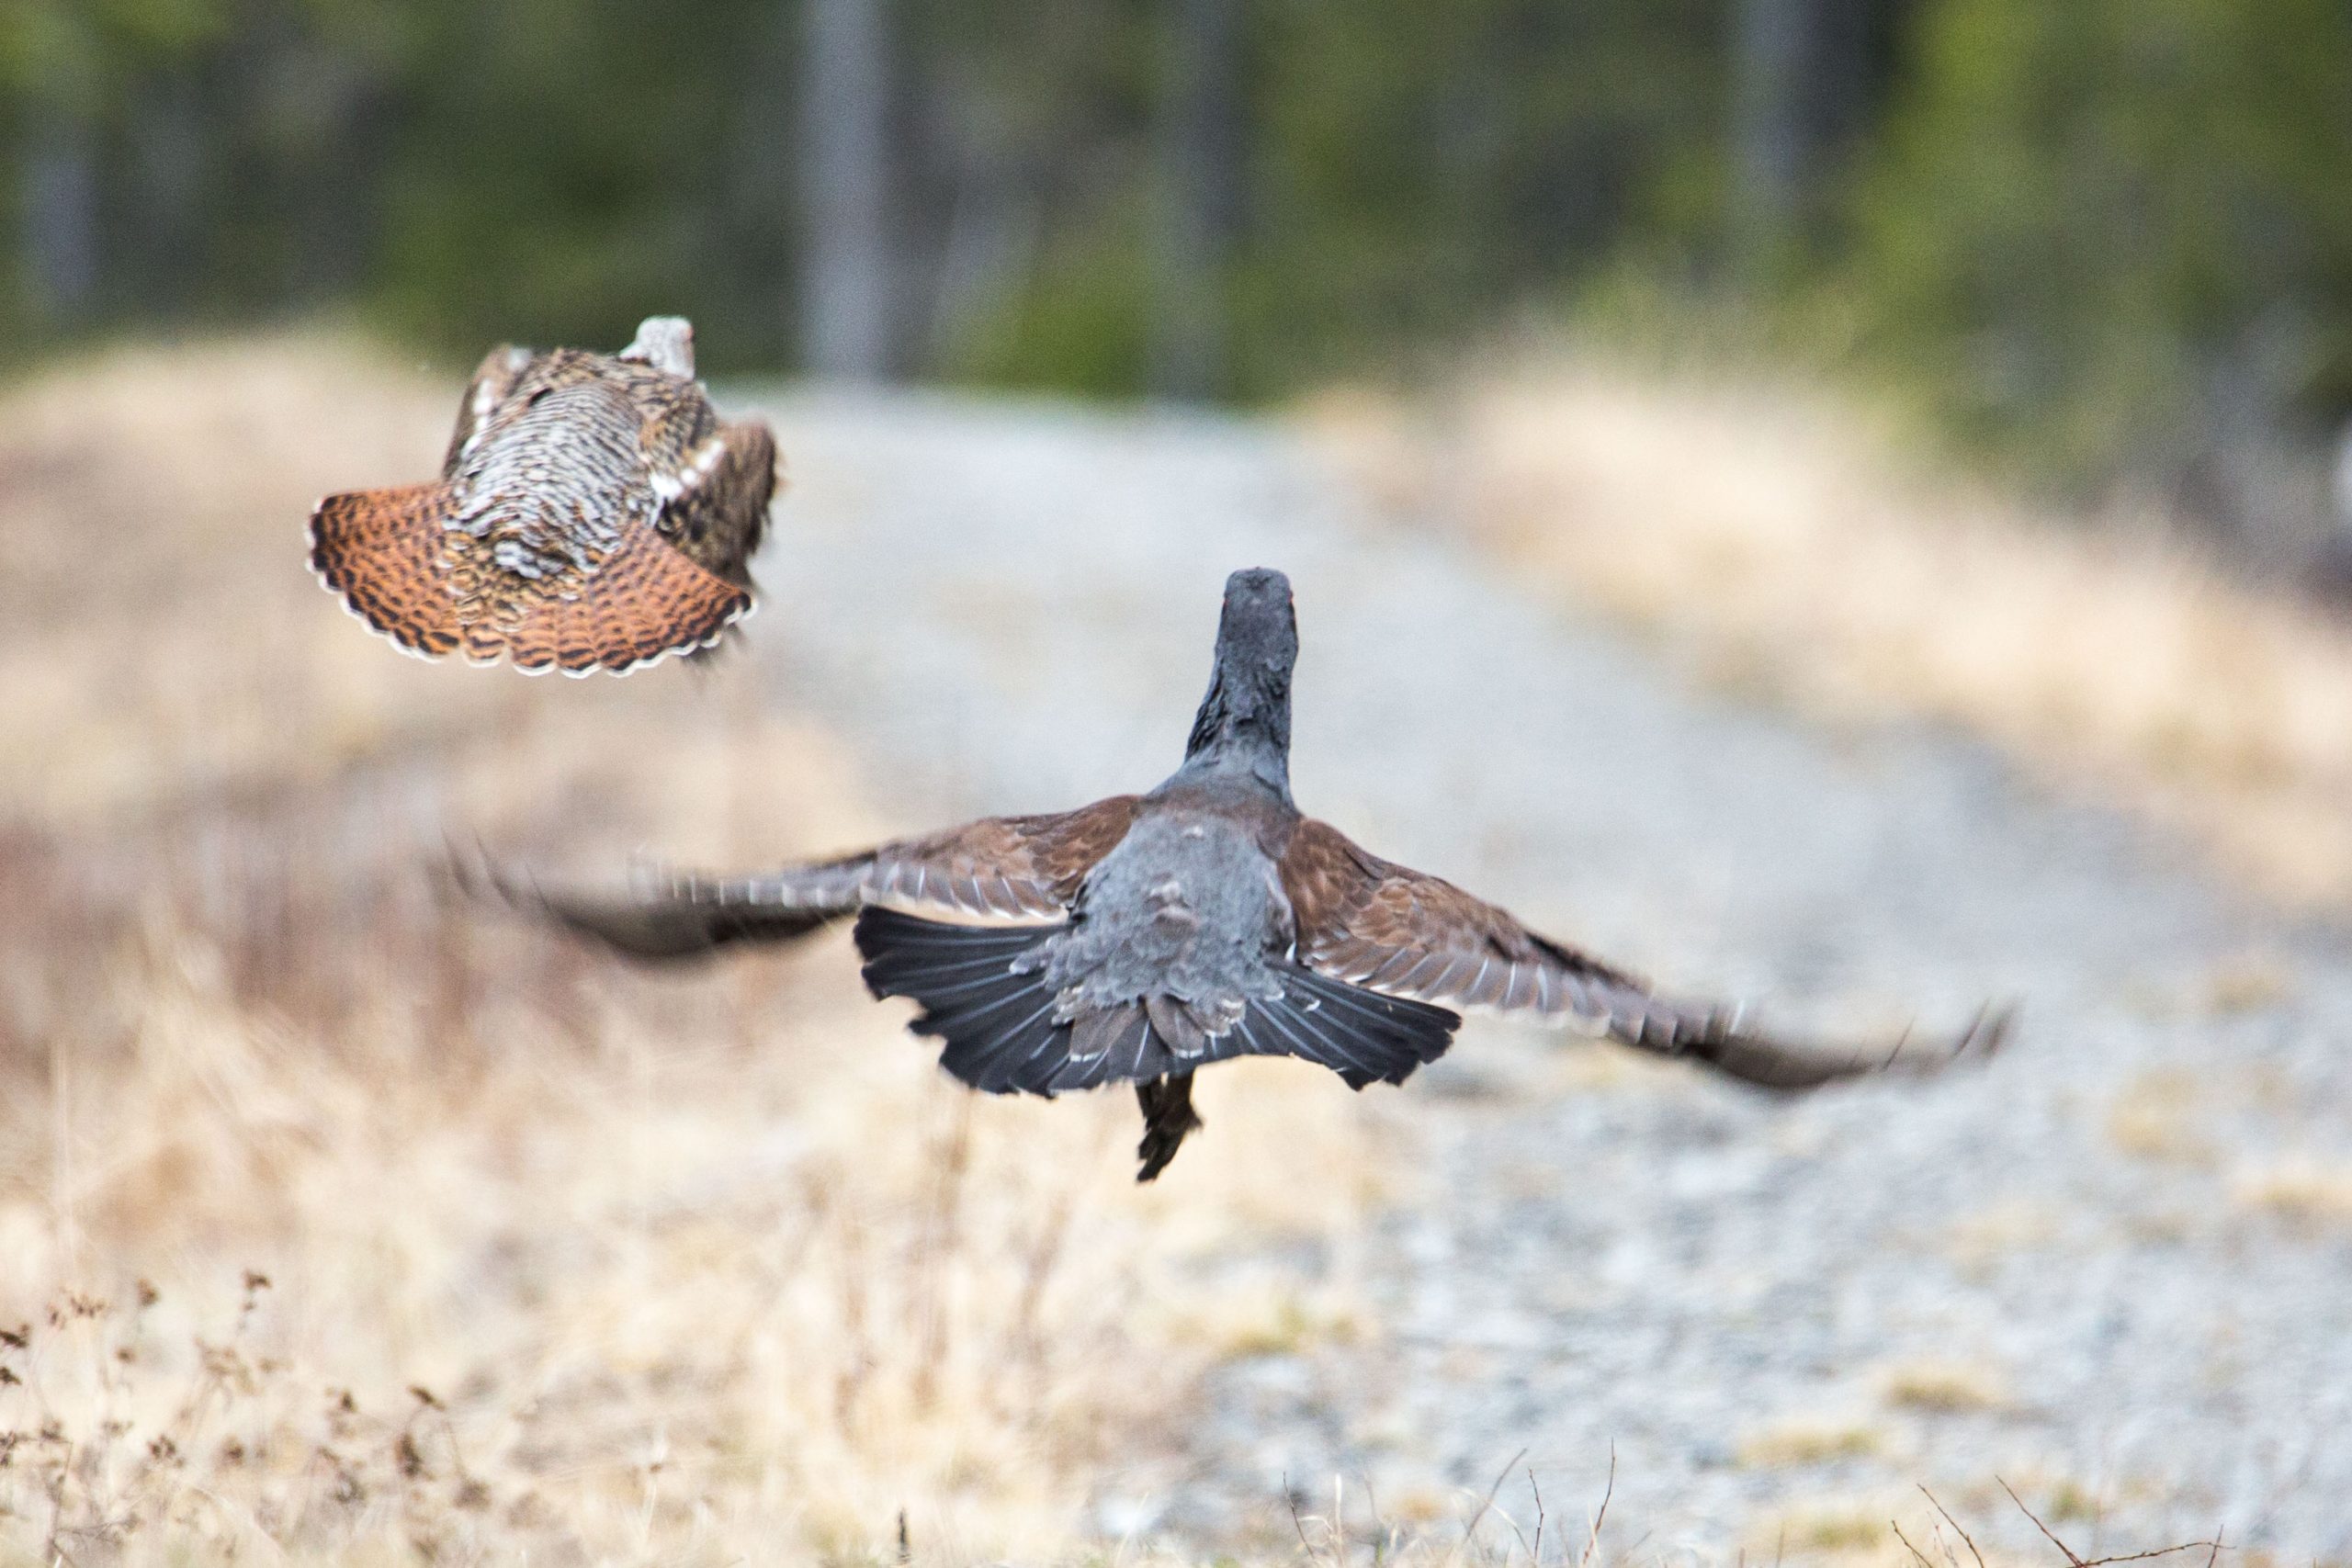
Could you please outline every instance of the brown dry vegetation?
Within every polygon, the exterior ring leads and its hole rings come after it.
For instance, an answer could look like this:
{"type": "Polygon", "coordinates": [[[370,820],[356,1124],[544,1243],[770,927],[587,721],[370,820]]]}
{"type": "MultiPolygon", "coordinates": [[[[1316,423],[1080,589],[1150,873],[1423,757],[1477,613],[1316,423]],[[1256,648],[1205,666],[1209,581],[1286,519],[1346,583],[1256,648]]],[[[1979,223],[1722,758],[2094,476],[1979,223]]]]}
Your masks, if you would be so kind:
{"type": "Polygon", "coordinates": [[[279,343],[113,355],[14,389],[0,415],[0,1562],[469,1560],[730,1562],[888,1555],[901,1507],[925,1560],[1078,1551],[1097,1484],[1148,1492],[1203,1366],[1274,1334],[1366,1333],[1345,1292],[1347,1225],[1370,1193],[1383,1109],[1281,1064],[1252,1064],[1206,1086],[1211,1141],[1148,1190],[1130,1185],[1131,1103],[979,1101],[945,1085],[895,1010],[865,1001],[842,937],[676,979],[639,976],[447,899],[434,876],[449,833],[592,869],[644,842],[679,859],[744,863],[858,841],[876,832],[842,748],[758,698],[748,661],[577,683],[404,660],[343,615],[301,569],[300,520],[321,491],[411,477],[436,457],[455,391],[349,344],[279,343]]]}
{"type": "Polygon", "coordinates": [[[1472,378],[1450,394],[1418,404],[1355,395],[1326,400],[1307,414],[1342,466],[1395,514],[1461,530],[1558,594],[1655,633],[1715,679],[1837,718],[1926,718],[1964,726],[2071,788],[2132,803],[2204,842],[2221,863],[2272,894],[2298,903],[2342,902],[2352,876],[2352,626],[2302,602],[2230,581],[2199,562],[2158,519],[2085,521],[2041,514],[1999,493],[1923,470],[1891,432],[1828,397],[1768,378],[1632,371],[1601,356],[1567,356],[1472,378]]]}
{"type": "MultiPolygon", "coordinates": [[[[878,832],[845,746],[775,705],[747,660],[574,683],[404,660],[343,615],[301,570],[300,520],[323,490],[412,478],[438,454],[455,389],[351,343],[283,341],[111,355],[0,392],[0,1563],[888,1561],[903,1509],[917,1560],[1148,1558],[1102,1536],[1090,1503],[1165,1487],[1199,1376],[1218,1359],[1380,1335],[1350,1278],[1354,1224],[1399,1169],[1400,1111],[1290,1064],[1240,1063],[1203,1081],[1209,1134],[1151,1190],[1130,1185],[1133,1108],[1112,1095],[1045,1105],[965,1096],[862,990],[842,937],[672,978],[639,975],[448,899],[436,875],[450,835],[594,873],[640,843],[686,861],[743,865],[865,840],[878,832]]],[[[1679,403],[1623,384],[1501,390],[1463,414],[1460,465],[1435,465],[1425,430],[1382,417],[1380,478],[1403,505],[1452,472],[1477,526],[1565,585],[1814,692],[2034,694],[2019,642],[2055,603],[1969,634],[1845,592],[1826,564],[1883,518],[1855,499],[1817,525],[1794,459],[1726,408],[1695,433],[1739,465],[1790,464],[1782,502],[1759,512],[1740,484],[1675,469],[1665,438],[1679,403]],[[1785,650],[1804,571],[1827,583],[1822,646],[1785,650]],[[1938,677],[1881,682],[1861,667],[1876,636],[1938,677]],[[1678,551],[1719,564],[1679,578],[1678,551]]],[[[1510,1563],[1533,1557],[1523,1511],[1408,1508],[1394,1526],[1342,1487],[1329,1505],[1229,1521],[1224,1538],[1250,1554],[1325,1562],[1510,1563]]],[[[2009,581],[2105,593],[2086,547],[1964,518],[1885,530],[1857,569],[1917,609],[1951,550],[1972,573],[1954,612],[2009,581]]],[[[1910,1562],[1886,1518],[1929,1543],[1940,1521],[1913,1496],[1786,1511],[1772,1552],[1910,1562]]],[[[2121,579],[2162,643],[2237,600],[2142,561],[2121,579]]],[[[2044,672],[2130,773],[2133,715],[2064,661],[2044,672]]],[[[1763,1433],[1747,1460],[1803,1471],[1874,1444],[1862,1428],[1763,1433]]],[[[2333,757],[2306,727],[2294,758],[2248,784],[2291,818],[2333,757]]],[[[1532,1537],[1546,1562],[1605,1562],[1573,1506],[1532,1537]]],[[[2249,1205],[2333,1217],[2333,1186],[2273,1180],[2245,1189],[2249,1205]]],[[[2302,682],[2335,644],[2283,620],[2278,652],[2302,682]]]]}

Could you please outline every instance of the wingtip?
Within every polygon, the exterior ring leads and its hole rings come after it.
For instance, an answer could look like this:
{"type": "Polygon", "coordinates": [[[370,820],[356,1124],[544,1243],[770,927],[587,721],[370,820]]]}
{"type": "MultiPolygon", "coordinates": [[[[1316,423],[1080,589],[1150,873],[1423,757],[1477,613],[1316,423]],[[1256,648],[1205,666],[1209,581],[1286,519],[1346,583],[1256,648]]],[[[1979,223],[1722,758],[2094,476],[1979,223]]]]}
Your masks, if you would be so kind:
{"type": "Polygon", "coordinates": [[[1895,1043],[1882,1069],[1894,1076],[1926,1077],[1989,1063],[2014,1040],[2021,1008],[2013,1000],[1989,1000],[1980,1005],[1964,1026],[1943,1039],[1942,1049],[1920,1049],[1909,1031],[1895,1043]]]}
{"type": "Polygon", "coordinates": [[[2021,1005],[2012,998],[1983,1003],[1958,1040],[1951,1054],[1955,1060],[1989,1060],[2003,1052],[2015,1039],[2021,1013],[2021,1005]]]}
{"type": "Polygon", "coordinates": [[[531,874],[501,863],[478,834],[464,842],[453,835],[445,835],[443,861],[439,871],[443,888],[471,904],[492,907],[511,914],[525,915],[545,907],[546,901],[531,874]]]}

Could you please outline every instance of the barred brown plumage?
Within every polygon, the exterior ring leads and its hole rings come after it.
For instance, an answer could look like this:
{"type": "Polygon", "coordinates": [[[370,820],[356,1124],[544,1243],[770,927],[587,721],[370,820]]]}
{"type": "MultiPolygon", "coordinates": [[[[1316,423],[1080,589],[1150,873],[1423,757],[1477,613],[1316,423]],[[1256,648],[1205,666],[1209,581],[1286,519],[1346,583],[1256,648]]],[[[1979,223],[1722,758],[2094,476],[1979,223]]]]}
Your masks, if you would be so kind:
{"type": "Polygon", "coordinates": [[[720,422],[694,374],[691,329],[681,318],[650,318],[618,356],[562,348],[538,353],[503,344],[486,356],[467,388],[438,482],[332,495],[320,502],[311,522],[311,566],[356,615],[407,650],[430,658],[458,651],[477,664],[507,660],[526,671],[625,672],[667,654],[710,647],[754,604],[748,561],[762,537],[776,479],[773,433],[762,422],[720,422]]]}
{"type": "Polygon", "coordinates": [[[1840,1051],[1753,1029],[1734,1009],[1680,1004],[1628,973],[1531,931],[1508,912],[1435,877],[1381,859],[1295,808],[1289,790],[1290,682],[1297,644],[1289,583],[1279,572],[1249,571],[1228,580],[1212,678],[1180,769],[1148,795],[1114,796],[1066,814],[990,819],[750,879],[679,878],[624,897],[549,895],[494,876],[485,885],[571,929],[640,957],[674,958],[742,942],[787,940],[853,914],[869,989],[917,1002],[914,1031],[941,1040],[943,1067],[983,1092],[1054,1094],[1133,1081],[1146,1122],[1138,1179],[1153,1179],[1200,1122],[1190,1103],[1193,1073],[1240,1055],[1287,1055],[1329,1066],[1352,1088],[1402,1081],[1446,1050],[1466,1008],[1564,1021],[1639,1050],[1690,1059],[1757,1088],[1792,1091],[1887,1070],[1931,1071],[1997,1049],[2010,1028],[2007,1012],[1985,1010],[1958,1033],[1915,1051],[1906,1037],[1840,1051]]]}

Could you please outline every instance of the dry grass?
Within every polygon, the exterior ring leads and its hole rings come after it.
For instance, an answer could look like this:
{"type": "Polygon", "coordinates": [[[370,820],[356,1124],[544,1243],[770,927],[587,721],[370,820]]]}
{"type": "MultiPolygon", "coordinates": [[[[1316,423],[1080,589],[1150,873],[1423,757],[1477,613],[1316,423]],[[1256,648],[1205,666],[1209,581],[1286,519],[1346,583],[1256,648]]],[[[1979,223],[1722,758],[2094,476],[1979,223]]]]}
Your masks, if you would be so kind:
{"type": "Polygon", "coordinates": [[[2233,1196],[2241,1206],[2272,1215],[2299,1229],[2312,1233],[2352,1231],[2352,1161],[2305,1155],[2290,1157],[2241,1170],[2232,1182],[2233,1196]]]}
{"type": "Polygon", "coordinates": [[[1538,583],[1656,633],[1720,681],[1836,716],[1922,717],[1965,726],[2068,784],[2129,801],[2189,830],[2226,865],[2290,901],[2341,902],[2352,879],[2352,627],[2206,570],[2152,524],[2097,525],[2039,514],[1998,495],[1917,471],[1890,434],[1822,396],[1765,382],[1678,378],[1574,357],[1506,371],[1421,408],[1356,397],[1330,400],[1307,414],[1348,471],[1397,515],[1464,529],[1538,583]]]}
{"type": "Polygon", "coordinates": [[[1747,1531],[1744,1560],[1779,1562],[1793,1557],[1899,1568],[2018,1568],[2047,1563],[2102,1564],[2137,1561],[2204,1563],[2214,1549],[2209,1540],[2182,1541],[2154,1548],[2122,1548],[2117,1556],[2098,1555],[2097,1529],[2105,1514],[2096,1495],[2071,1479],[2030,1473],[1943,1493],[1918,1486],[1865,1497],[1825,1497],[1802,1500],[1766,1513],[1747,1531]],[[2075,1538],[2086,1526],[2094,1531],[2089,1543],[2075,1538]]]}
{"type": "Polygon", "coordinates": [[[1755,1469],[1802,1468],[1872,1456],[1880,1451],[1884,1437],[1873,1427],[1864,1423],[1801,1416],[1765,1426],[1742,1436],[1736,1450],[1736,1460],[1744,1467],[1755,1469]]]}
{"type": "Polygon", "coordinates": [[[2010,1402],[2005,1381],[1995,1369],[1962,1361],[1944,1359],[1919,1359],[1882,1369],[1879,1379],[1881,1394],[1891,1404],[1925,1414],[1946,1415],[1997,1410],[2010,1402]]]}
{"type": "Polygon", "coordinates": [[[2000,1265],[2017,1257],[2052,1247],[2064,1235],[2066,1213],[2052,1204],[2031,1200],[2001,1201],[1953,1222],[1943,1239],[1943,1252],[1972,1279],[1985,1280],[2000,1265]]]}
{"type": "Polygon", "coordinates": [[[1761,1562],[1780,1561],[1792,1552],[1805,1557],[1894,1563],[1902,1560],[1891,1524],[1892,1506],[1845,1499],[1800,1502],[1775,1511],[1752,1531],[1745,1555],[1761,1562]]]}
{"type": "Polygon", "coordinates": [[[2158,1068],[2141,1071],[2127,1081],[2109,1103],[2105,1121],[2106,1137],[2113,1148],[2137,1158],[2208,1168],[2219,1160],[2222,1152],[2206,1127],[2213,1093],[2212,1085],[2195,1073],[2184,1068],[2158,1068]]]}
{"type": "Polygon", "coordinates": [[[300,520],[322,490],[413,476],[436,456],[454,388],[387,369],[354,344],[283,343],[111,356],[14,389],[0,410],[0,1562],[469,1560],[731,1562],[889,1556],[901,1507],[925,1561],[1081,1553],[1097,1483],[1148,1493],[1201,1369],[1230,1349],[1364,1327],[1340,1268],[1317,1272],[1373,1190],[1384,1108],[1273,1063],[1213,1076],[1204,1098],[1210,1133],[1155,1189],[1130,1184],[1131,1104],[982,1101],[949,1089],[892,1010],[865,1001],[840,939],[677,979],[637,976],[444,900],[430,874],[449,831],[592,867],[642,841],[687,859],[742,863],[856,841],[876,831],[840,748],[759,699],[749,664],[658,669],[620,682],[541,682],[403,660],[342,615],[301,570],[300,520]]]}

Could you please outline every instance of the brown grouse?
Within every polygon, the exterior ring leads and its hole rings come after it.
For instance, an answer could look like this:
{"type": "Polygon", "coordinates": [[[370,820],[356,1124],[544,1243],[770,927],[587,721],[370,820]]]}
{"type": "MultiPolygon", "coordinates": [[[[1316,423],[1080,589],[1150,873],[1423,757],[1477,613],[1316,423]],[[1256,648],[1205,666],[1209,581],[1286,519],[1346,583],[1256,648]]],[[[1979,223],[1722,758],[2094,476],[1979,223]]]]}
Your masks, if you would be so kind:
{"type": "Polygon", "coordinates": [[[358,616],[406,649],[429,658],[456,652],[479,664],[507,659],[525,671],[624,672],[670,653],[710,647],[754,604],[747,561],[761,540],[776,479],[775,438],[763,422],[720,422],[694,374],[692,328],[682,317],[647,319],[630,346],[613,357],[564,347],[542,353],[502,345],[481,363],[467,390],[437,481],[328,496],[316,506],[311,525],[311,567],[358,616]]]}
{"type": "Polygon", "coordinates": [[[1289,581],[1274,570],[1238,571],[1227,585],[1212,679],[1180,769],[1156,789],[1054,815],[991,818],[823,862],[743,879],[678,878],[621,897],[552,895],[498,878],[503,895],[633,956],[667,960],[733,943],[790,940],[852,914],[870,989],[919,1003],[913,1029],[944,1041],[943,1066],[973,1089],[1046,1095],[1133,1081],[1147,1122],[1138,1179],[1154,1179],[1199,1122],[1190,1101],[1192,1074],[1205,1065],[1244,1055],[1290,1055],[1331,1067],[1351,1087],[1398,1082],[1447,1050],[1464,1007],[1556,1021],[1652,1053],[1689,1058],[1765,1089],[1799,1090],[1884,1069],[1929,1070],[1997,1046],[2007,1017],[1984,1012],[1957,1036],[1920,1050],[1899,1039],[1859,1049],[1830,1049],[1776,1038],[1745,1026],[1734,1010],[1664,1000],[1637,978],[1547,937],[1446,882],[1381,859],[1294,807],[1286,772],[1295,627],[1289,581]]]}

